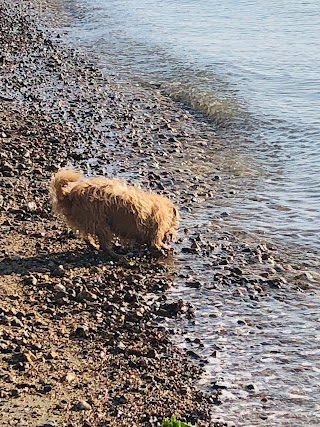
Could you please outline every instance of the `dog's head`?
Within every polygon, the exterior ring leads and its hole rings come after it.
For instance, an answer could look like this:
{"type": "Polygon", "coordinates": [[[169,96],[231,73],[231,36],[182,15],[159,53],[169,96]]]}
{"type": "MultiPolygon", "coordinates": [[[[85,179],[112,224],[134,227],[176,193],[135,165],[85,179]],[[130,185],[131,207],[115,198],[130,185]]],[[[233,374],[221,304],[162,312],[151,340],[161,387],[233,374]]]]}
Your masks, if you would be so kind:
{"type": "Polygon", "coordinates": [[[177,236],[177,226],[180,219],[180,215],[178,210],[173,206],[172,207],[172,216],[171,223],[169,228],[165,234],[165,236],[164,240],[168,242],[176,240],[177,236]]]}

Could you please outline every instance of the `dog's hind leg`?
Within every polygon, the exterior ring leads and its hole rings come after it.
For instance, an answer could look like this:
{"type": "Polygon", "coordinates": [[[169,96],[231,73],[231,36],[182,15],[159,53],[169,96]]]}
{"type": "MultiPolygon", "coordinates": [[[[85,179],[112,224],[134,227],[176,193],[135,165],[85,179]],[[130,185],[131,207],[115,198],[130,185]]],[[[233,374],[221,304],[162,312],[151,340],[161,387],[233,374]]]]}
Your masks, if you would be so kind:
{"type": "Polygon", "coordinates": [[[94,242],[94,238],[90,235],[88,235],[84,237],[85,242],[89,248],[90,249],[95,250],[99,249],[99,248],[95,241],[94,242]]]}
{"type": "Polygon", "coordinates": [[[111,247],[112,235],[111,231],[106,229],[105,230],[101,230],[97,231],[96,232],[101,250],[105,251],[110,257],[117,260],[121,258],[121,255],[116,254],[111,247]]]}

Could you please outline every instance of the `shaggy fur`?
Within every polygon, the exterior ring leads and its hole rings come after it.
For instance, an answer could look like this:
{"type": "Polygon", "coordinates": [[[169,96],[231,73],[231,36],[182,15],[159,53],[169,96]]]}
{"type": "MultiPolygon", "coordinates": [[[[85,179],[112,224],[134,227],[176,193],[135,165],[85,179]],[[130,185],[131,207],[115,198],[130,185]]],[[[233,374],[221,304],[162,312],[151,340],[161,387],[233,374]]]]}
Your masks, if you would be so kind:
{"type": "Polygon", "coordinates": [[[92,245],[97,238],[101,249],[107,250],[112,256],[116,256],[111,247],[113,237],[116,236],[122,239],[132,240],[140,244],[146,243],[151,250],[160,251],[169,247],[164,244],[176,238],[176,229],[180,214],[168,198],[154,193],[146,192],[136,187],[127,185],[119,180],[101,177],[83,178],[81,172],[73,169],[60,169],[53,178],[50,187],[51,200],[55,211],[63,215],[68,225],[74,230],[78,230],[88,244],[92,245]]]}

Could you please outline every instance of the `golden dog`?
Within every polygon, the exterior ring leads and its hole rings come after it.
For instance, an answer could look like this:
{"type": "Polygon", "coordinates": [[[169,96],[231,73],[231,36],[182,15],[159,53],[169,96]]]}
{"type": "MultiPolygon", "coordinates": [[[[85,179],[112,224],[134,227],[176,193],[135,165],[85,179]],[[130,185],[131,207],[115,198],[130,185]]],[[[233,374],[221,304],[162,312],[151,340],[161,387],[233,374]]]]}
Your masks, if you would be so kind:
{"type": "Polygon", "coordinates": [[[101,249],[105,250],[112,256],[118,258],[111,247],[113,237],[117,236],[121,239],[132,240],[140,244],[146,243],[153,252],[160,253],[165,249],[170,249],[165,243],[175,239],[177,233],[176,229],[179,218],[179,212],[168,198],[154,193],[144,191],[134,186],[130,186],[116,179],[110,179],[103,177],[83,178],[80,171],[71,169],[61,169],[56,173],[51,182],[50,189],[50,195],[54,210],[58,213],[63,215],[68,225],[74,230],[78,230],[90,246],[94,245],[95,237],[98,241],[101,249]]]}

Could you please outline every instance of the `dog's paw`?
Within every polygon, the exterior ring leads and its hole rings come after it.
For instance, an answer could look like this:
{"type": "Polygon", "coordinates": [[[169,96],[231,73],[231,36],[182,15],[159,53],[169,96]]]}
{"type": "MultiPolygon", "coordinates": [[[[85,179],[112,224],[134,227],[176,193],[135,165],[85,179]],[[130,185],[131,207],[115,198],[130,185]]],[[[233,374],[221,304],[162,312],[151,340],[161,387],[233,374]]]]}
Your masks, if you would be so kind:
{"type": "Polygon", "coordinates": [[[129,262],[126,256],[119,254],[115,253],[114,251],[105,249],[104,252],[110,260],[118,264],[118,265],[122,265],[124,266],[129,265],[129,262]]]}
{"type": "Polygon", "coordinates": [[[166,258],[168,255],[168,250],[161,248],[162,249],[156,248],[152,249],[151,249],[150,253],[152,258],[166,258]]]}
{"type": "Polygon", "coordinates": [[[135,264],[131,262],[130,262],[127,257],[123,256],[120,256],[122,257],[118,259],[117,264],[124,267],[129,267],[135,264]]]}

